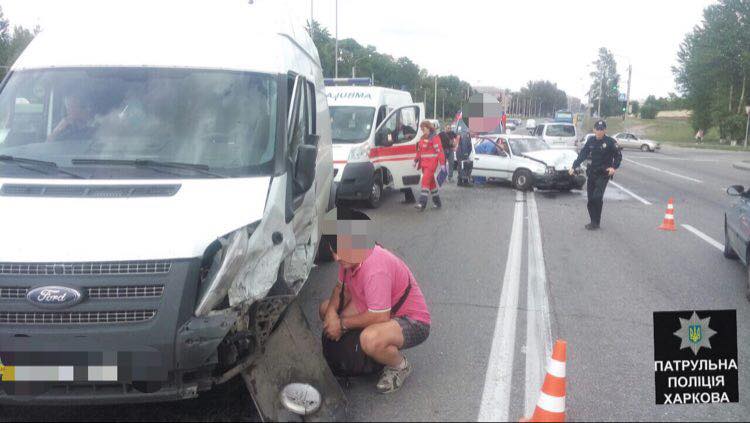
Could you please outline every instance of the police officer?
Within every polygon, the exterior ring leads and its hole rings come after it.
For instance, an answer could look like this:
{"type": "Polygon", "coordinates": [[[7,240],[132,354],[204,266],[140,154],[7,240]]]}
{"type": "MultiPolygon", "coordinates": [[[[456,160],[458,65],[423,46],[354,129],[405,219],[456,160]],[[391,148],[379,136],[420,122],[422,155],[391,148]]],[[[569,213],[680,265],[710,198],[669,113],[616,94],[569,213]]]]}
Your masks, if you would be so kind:
{"type": "Polygon", "coordinates": [[[599,229],[603,204],[603,197],[608,182],[619,168],[622,158],[620,150],[615,140],[606,135],[606,121],[598,120],[594,126],[595,136],[589,136],[569,172],[571,177],[585,159],[590,157],[591,161],[587,168],[587,187],[588,201],[587,206],[591,222],[584,227],[588,230],[594,230],[599,229]]]}

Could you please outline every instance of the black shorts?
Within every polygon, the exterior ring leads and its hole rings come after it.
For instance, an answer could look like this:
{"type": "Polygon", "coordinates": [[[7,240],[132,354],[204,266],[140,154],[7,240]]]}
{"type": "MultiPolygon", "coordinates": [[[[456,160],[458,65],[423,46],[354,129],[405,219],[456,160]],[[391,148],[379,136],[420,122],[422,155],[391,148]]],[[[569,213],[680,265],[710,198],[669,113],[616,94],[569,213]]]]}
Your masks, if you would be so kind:
{"type": "Polygon", "coordinates": [[[430,329],[430,325],[422,322],[411,319],[407,317],[395,317],[394,320],[400,325],[404,339],[404,343],[400,350],[408,349],[416,346],[424,342],[429,337],[430,329]]]}

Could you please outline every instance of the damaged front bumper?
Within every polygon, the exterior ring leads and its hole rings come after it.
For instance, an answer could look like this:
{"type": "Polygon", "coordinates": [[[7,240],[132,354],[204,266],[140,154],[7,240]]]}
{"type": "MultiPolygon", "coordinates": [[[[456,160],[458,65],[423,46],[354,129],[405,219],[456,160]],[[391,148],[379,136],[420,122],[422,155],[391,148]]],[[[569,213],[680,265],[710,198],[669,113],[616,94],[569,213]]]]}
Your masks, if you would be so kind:
{"type": "Polygon", "coordinates": [[[546,189],[555,190],[553,189],[563,190],[575,188],[580,189],[585,185],[586,179],[585,175],[579,174],[569,175],[567,170],[560,171],[556,171],[553,173],[548,173],[544,175],[536,175],[534,186],[540,189],[546,189]]]}

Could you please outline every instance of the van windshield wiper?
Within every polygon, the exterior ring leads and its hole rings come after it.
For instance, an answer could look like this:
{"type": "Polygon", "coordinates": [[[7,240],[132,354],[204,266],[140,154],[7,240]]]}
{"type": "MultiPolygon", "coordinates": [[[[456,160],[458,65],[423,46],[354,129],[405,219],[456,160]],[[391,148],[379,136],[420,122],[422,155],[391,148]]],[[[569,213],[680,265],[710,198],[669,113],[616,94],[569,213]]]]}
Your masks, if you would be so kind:
{"type": "MultiPolygon", "coordinates": [[[[72,165],[103,165],[126,166],[144,167],[153,169],[164,168],[168,168],[186,170],[191,170],[203,174],[219,178],[227,178],[228,176],[220,174],[210,171],[209,166],[202,164],[160,161],[148,159],[122,160],[115,159],[72,159],[72,165]]],[[[179,176],[180,174],[172,172],[167,172],[179,176]]]]}
{"type": "Polygon", "coordinates": [[[49,174],[50,173],[36,168],[27,167],[23,165],[30,165],[52,169],[59,173],[65,174],[77,179],[84,179],[84,177],[80,175],[59,168],[57,163],[53,162],[5,155],[0,155],[0,162],[8,162],[17,164],[21,168],[34,171],[45,174],[49,174]]]}

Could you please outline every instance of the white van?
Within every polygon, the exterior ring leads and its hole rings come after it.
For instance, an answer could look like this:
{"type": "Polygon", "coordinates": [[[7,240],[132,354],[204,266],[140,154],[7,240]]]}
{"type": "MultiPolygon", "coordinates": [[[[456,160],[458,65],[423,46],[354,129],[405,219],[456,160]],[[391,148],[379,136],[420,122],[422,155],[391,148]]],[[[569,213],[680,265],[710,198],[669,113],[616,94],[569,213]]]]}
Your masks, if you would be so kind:
{"type": "Polygon", "coordinates": [[[537,125],[532,134],[533,135],[545,141],[552,149],[576,149],[578,139],[577,138],[577,131],[575,125],[571,123],[553,122],[545,122],[537,125]]]}
{"type": "Polygon", "coordinates": [[[373,86],[331,86],[326,88],[331,120],[334,166],[337,199],[348,200],[364,200],[373,209],[381,204],[383,189],[408,189],[420,183],[420,173],[413,165],[420,133],[418,127],[425,107],[421,104],[413,104],[411,96],[408,92],[373,86]]]}
{"type": "Polygon", "coordinates": [[[274,325],[302,287],[313,265],[326,213],[332,206],[333,173],[330,122],[318,52],[302,26],[295,27],[269,1],[250,4],[245,0],[230,0],[215,8],[213,3],[181,2],[179,18],[144,10],[90,11],[78,22],[41,32],[14,65],[0,90],[0,355],[20,351],[28,362],[60,369],[46,374],[16,372],[16,379],[33,374],[32,392],[14,392],[10,383],[0,390],[0,404],[124,403],[189,398],[227,380],[261,354],[274,325]]]}

